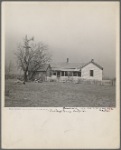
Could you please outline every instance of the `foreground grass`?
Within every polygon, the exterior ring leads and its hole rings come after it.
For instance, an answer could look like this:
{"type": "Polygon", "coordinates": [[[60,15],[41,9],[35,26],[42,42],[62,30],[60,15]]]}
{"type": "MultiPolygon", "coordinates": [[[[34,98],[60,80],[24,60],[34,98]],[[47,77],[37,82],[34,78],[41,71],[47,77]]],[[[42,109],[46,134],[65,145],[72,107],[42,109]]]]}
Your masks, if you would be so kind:
{"type": "Polygon", "coordinates": [[[84,84],[64,83],[50,82],[37,83],[31,82],[25,84],[25,85],[20,83],[16,83],[12,80],[7,80],[6,83],[6,91],[9,91],[5,99],[5,106],[8,107],[115,107],[115,88],[116,87],[112,86],[90,85],[84,84]]]}

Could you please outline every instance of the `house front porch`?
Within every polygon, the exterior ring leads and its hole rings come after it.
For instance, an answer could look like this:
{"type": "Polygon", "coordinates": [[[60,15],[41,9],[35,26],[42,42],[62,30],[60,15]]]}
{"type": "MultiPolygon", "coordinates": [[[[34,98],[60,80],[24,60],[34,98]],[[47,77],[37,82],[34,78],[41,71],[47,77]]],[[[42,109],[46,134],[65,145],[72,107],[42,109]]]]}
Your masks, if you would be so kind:
{"type": "Polygon", "coordinates": [[[51,81],[64,82],[70,82],[75,81],[81,78],[81,72],[79,71],[52,71],[51,76],[49,77],[47,77],[47,81],[51,81]]]}

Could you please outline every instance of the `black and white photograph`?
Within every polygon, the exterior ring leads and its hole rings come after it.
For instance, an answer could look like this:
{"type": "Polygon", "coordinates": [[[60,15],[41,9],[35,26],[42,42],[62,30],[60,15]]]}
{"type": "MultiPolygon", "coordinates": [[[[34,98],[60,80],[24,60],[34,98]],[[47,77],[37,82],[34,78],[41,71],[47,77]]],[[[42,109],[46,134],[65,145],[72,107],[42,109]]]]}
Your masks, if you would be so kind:
{"type": "Polygon", "coordinates": [[[6,2],[8,1],[2,3],[2,58],[2,115],[2,148],[13,149],[57,149],[62,148],[77,149],[103,149],[115,149],[120,147],[119,140],[120,127],[119,129],[119,100],[119,82],[120,84],[119,75],[120,60],[119,51],[119,2],[107,1],[103,2],[89,1],[40,1],[6,2]]]}
{"type": "Polygon", "coordinates": [[[15,5],[10,4],[8,8],[6,4],[6,6],[4,19],[5,23],[4,29],[5,33],[5,107],[116,107],[116,33],[116,7],[109,6],[111,5],[95,6],[89,2],[86,6],[82,1],[78,6],[70,4],[68,5],[60,3],[55,4],[53,3],[45,5],[41,4],[37,6],[28,4],[23,5],[19,4],[15,5]]]}

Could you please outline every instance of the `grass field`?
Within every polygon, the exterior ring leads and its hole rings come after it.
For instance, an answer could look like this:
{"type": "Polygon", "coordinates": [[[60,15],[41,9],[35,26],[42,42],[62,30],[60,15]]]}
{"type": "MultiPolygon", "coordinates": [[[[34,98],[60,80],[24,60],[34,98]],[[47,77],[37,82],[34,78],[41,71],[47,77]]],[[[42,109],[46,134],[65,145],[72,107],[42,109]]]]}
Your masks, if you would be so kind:
{"type": "Polygon", "coordinates": [[[115,107],[115,86],[106,86],[96,85],[80,84],[68,83],[48,82],[39,83],[29,82],[25,84],[17,83],[16,84],[14,80],[6,80],[6,86],[5,84],[6,89],[5,104],[6,107],[115,107]]]}

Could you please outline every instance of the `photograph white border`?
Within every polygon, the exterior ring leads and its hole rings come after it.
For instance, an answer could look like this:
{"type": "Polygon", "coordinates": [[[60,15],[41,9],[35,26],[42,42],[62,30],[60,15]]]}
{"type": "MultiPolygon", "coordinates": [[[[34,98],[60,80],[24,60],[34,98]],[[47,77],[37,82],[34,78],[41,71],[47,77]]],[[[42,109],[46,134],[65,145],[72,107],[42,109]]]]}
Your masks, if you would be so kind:
{"type": "MultiPolygon", "coordinates": [[[[88,107],[90,108],[84,107],[79,107],[79,111],[73,112],[74,108],[69,109],[65,108],[65,110],[61,107],[56,107],[58,108],[53,107],[49,108],[27,107],[28,108],[22,107],[4,107],[4,103],[5,95],[4,97],[5,87],[5,37],[4,32],[5,34],[4,25],[4,11],[3,6],[2,9],[2,55],[2,86],[1,90],[2,94],[2,112],[1,110],[2,118],[2,148],[13,148],[11,149],[19,148],[23,149],[30,148],[34,149],[47,148],[77,148],[81,149],[86,148],[108,148],[110,149],[115,148],[119,148],[120,127],[119,123],[120,117],[119,113],[120,111],[120,70],[119,68],[120,64],[119,39],[119,14],[117,17],[117,28],[116,61],[116,107],[111,109],[109,108],[99,108],[88,107]]],[[[2,2],[2,6],[5,4],[2,2]]],[[[44,2],[47,3],[49,2],[44,2]]]]}

